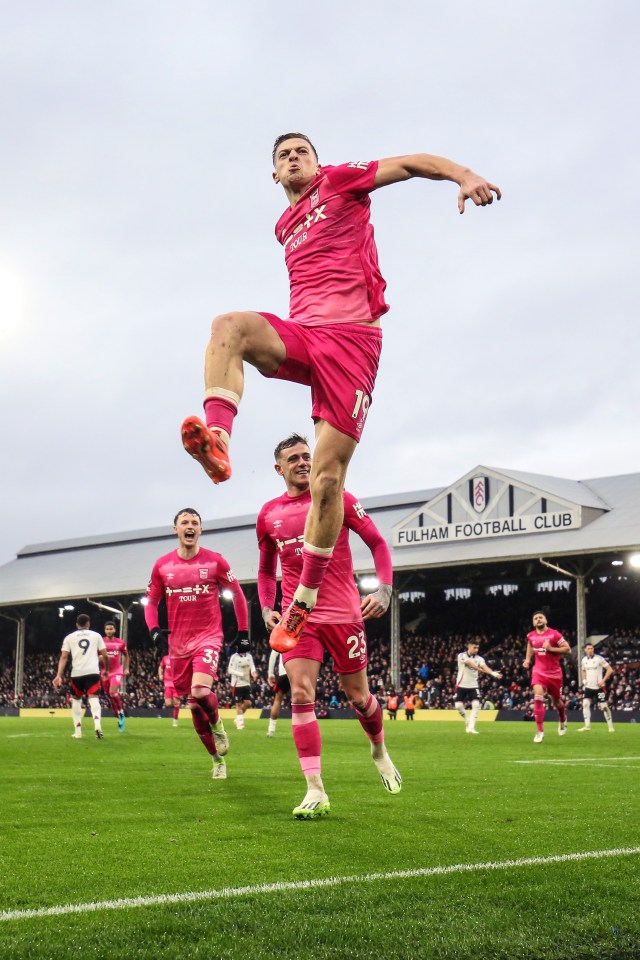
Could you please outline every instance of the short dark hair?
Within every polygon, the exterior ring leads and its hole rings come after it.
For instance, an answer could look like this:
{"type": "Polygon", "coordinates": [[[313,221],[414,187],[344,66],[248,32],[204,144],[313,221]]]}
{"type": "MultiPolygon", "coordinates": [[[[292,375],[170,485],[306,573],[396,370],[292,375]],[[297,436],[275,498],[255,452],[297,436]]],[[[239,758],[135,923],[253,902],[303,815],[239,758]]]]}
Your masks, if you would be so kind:
{"type": "Polygon", "coordinates": [[[179,517],[183,514],[189,514],[197,516],[201,524],[202,522],[201,518],[199,514],[195,509],[187,507],[182,509],[177,512],[175,516],[173,521],[173,525],[175,526],[179,517]]]}
{"type": "Polygon", "coordinates": [[[86,614],[81,614],[77,617],[76,624],[79,628],[87,628],[90,624],[90,617],[86,614]]]}
{"type": "Polygon", "coordinates": [[[533,612],[532,617],[532,618],[538,615],[541,615],[545,617],[546,620],[547,616],[545,612],[546,611],[541,610],[537,610],[533,612]]]}
{"type": "Polygon", "coordinates": [[[106,621],[104,625],[104,629],[105,628],[108,626],[112,626],[115,630],[116,624],[112,621],[106,621]]]}
{"type": "Polygon", "coordinates": [[[283,451],[292,447],[298,444],[303,444],[309,447],[309,442],[307,437],[298,434],[294,432],[286,438],[281,441],[276,447],[274,451],[274,459],[278,461],[283,451]]]}
{"type": "Polygon", "coordinates": [[[317,162],[318,160],[318,154],[315,147],[307,135],[299,132],[288,132],[277,137],[274,143],[272,154],[272,161],[275,166],[275,160],[277,149],[281,143],[287,140],[297,138],[305,140],[309,145],[313,151],[317,162]]]}

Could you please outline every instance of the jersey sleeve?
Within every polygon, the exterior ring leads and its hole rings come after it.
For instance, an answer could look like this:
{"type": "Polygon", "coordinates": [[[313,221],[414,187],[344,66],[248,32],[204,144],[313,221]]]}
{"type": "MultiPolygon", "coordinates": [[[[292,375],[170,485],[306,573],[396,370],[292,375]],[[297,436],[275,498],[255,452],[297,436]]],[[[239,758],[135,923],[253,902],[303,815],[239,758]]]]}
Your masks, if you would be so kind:
{"type": "Polygon", "coordinates": [[[163,585],[159,570],[159,566],[157,561],[153,568],[150,580],[146,591],[147,599],[147,604],[144,608],[145,621],[149,630],[156,628],[159,622],[158,613],[158,607],[163,594],[163,585]]]}
{"type": "Polygon", "coordinates": [[[391,554],[386,541],[374,523],[357,500],[351,493],[344,491],[343,495],[345,524],[351,530],[358,534],[371,551],[378,581],[391,586],[393,582],[393,570],[391,554]]]}
{"type": "Polygon", "coordinates": [[[322,167],[323,172],[334,189],[339,193],[356,197],[368,194],[374,189],[374,182],[379,162],[375,161],[357,161],[339,165],[334,167],[322,167]]]}
{"type": "Polygon", "coordinates": [[[220,586],[231,591],[233,595],[233,602],[237,625],[237,629],[245,631],[248,629],[248,607],[245,595],[240,585],[234,575],[228,562],[218,553],[217,558],[218,568],[217,581],[220,586]]]}
{"type": "Polygon", "coordinates": [[[263,511],[258,516],[256,527],[259,548],[258,593],[261,609],[265,607],[273,608],[275,602],[277,585],[277,567],[278,559],[276,546],[267,531],[263,511]]]}

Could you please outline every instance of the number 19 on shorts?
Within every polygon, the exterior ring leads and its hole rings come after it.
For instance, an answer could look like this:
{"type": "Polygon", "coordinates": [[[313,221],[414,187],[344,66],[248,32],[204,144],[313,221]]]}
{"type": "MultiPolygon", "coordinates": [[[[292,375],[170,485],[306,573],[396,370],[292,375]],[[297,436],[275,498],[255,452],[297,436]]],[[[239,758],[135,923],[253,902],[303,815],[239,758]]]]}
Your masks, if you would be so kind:
{"type": "Polygon", "coordinates": [[[352,419],[358,419],[360,416],[363,423],[367,415],[371,400],[370,396],[360,390],[355,390],[355,402],[352,414],[352,419]]]}

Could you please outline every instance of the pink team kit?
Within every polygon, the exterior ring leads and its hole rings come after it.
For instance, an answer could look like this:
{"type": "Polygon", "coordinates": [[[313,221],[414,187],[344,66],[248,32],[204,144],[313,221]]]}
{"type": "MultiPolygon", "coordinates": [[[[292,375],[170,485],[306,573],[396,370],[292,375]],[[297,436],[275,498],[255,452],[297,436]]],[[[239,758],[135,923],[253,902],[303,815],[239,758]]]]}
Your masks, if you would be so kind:
{"type": "Polygon", "coordinates": [[[556,654],[551,654],[542,648],[546,640],[553,646],[557,646],[559,641],[564,640],[561,633],[551,628],[547,628],[541,635],[536,629],[527,634],[527,639],[535,654],[535,660],[532,672],[531,681],[532,685],[538,684],[544,688],[550,696],[556,699],[560,699],[562,694],[563,675],[560,656],[556,654]]]}
{"type": "MultiPolygon", "coordinates": [[[[333,659],[335,673],[355,673],[367,666],[366,638],[360,605],[360,597],[353,578],[353,564],[349,543],[349,529],[358,534],[373,552],[376,569],[382,582],[393,582],[386,544],[378,553],[379,533],[355,497],[344,491],[344,520],[319,595],[303,634],[295,649],[283,655],[283,662],[298,657],[323,661],[325,648],[333,659]]],[[[303,561],[302,552],[304,525],[311,501],[311,495],[308,491],[297,497],[290,497],[287,493],[265,504],[259,514],[256,528],[260,551],[258,586],[261,606],[273,606],[275,599],[278,558],[282,573],[282,608],[286,609],[291,602],[298,583],[303,561]]]]}
{"type": "Polygon", "coordinates": [[[105,637],[104,640],[108,656],[109,666],[108,680],[102,683],[103,688],[107,693],[111,690],[118,689],[122,682],[124,674],[123,673],[121,656],[127,653],[127,647],[124,641],[115,637],[111,639],[105,637]]]}
{"type": "Polygon", "coordinates": [[[283,320],[269,313],[262,313],[285,343],[287,358],[273,377],[310,385],[312,394],[312,417],[323,419],[356,441],[360,439],[373,393],[382,344],[381,328],[369,325],[389,310],[384,298],[386,284],[380,272],[370,215],[370,197],[378,164],[374,161],[324,167],[294,207],[287,209],[276,224],[276,237],[285,249],[285,257],[290,279],[290,318],[283,320]]]}
{"type": "MultiPolygon", "coordinates": [[[[183,561],[175,550],[156,561],[147,591],[148,605],[144,608],[147,626],[153,627],[157,622],[158,605],[163,596],[166,600],[168,620],[171,630],[169,637],[169,653],[172,670],[172,681],[176,697],[190,694],[192,674],[204,673],[216,680],[219,657],[223,642],[223,629],[219,598],[220,589],[230,589],[236,594],[241,590],[226,560],[218,553],[202,548],[194,558],[183,561]]],[[[238,615],[238,630],[247,630],[247,625],[238,615]]]]}
{"type": "Polygon", "coordinates": [[[170,699],[177,698],[178,695],[173,684],[173,679],[171,663],[171,658],[167,655],[162,658],[161,662],[161,666],[163,673],[164,695],[165,700],[170,699]]]}

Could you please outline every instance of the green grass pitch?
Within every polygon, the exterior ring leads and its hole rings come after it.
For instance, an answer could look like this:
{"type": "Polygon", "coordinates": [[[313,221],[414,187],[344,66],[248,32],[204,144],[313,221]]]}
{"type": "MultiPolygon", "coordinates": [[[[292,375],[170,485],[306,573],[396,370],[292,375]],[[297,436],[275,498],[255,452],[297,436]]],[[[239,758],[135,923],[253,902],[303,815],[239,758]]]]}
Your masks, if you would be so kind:
{"type": "Polygon", "coordinates": [[[640,727],[622,723],[611,736],[603,723],[584,735],[574,723],[563,739],[549,723],[544,744],[534,745],[532,723],[482,723],[479,737],[466,736],[461,724],[398,721],[384,725],[390,752],[404,779],[402,793],[392,797],[384,791],[369,755],[369,745],[356,721],[322,722],[324,782],[332,804],[331,816],[316,822],[295,822],[290,813],[305,793],[287,721],[279,721],[276,738],[266,738],[266,721],[250,721],[241,733],[229,723],[228,781],[210,780],[210,761],[187,720],[174,730],[170,720],[130,719],[123,735],[112,718],[104,720],[105,740],[96,742],[86,719],[83,741],[71,740],[71,720],[2,718],[0,724],[0,958],[54,960],[59,958],[245,960],[403,957],[474,960],[638,960],[640,952],[640,727]],[[145,897],[226,890],[229,896],[43,916],[5,918],[8,912],[145,897]],[[484,868],[473,865],[633,848],[602,858],[484,868]],[[467,864],[465,871],[418,876],[417,870],[467,864]],[[337,882],[305,889],[302,882],[334,877],[337,882]],[[408,870],[403,877],[355,878],[408,870]],[[262,884],[287,887],[244,891],[262,884]]]}

